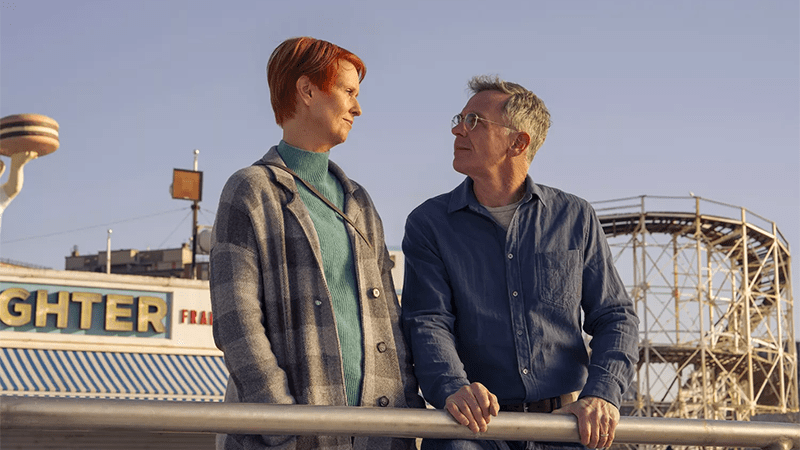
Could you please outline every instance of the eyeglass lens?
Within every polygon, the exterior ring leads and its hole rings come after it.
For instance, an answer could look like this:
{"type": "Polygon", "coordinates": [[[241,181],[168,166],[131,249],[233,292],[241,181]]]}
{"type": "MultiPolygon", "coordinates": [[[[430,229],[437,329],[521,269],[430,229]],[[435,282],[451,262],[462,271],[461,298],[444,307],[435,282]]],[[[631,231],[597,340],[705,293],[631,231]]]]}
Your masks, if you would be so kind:
{"type": "Polygon", "coordinates": [[[475,128],[479,119],[476,113],[470,113],[465,116],[458,114],[454,116],[451,122],[451,128],[454,128],[459,125],[462,121],[465,122],[467,129],[471,130],[475,128]]]}

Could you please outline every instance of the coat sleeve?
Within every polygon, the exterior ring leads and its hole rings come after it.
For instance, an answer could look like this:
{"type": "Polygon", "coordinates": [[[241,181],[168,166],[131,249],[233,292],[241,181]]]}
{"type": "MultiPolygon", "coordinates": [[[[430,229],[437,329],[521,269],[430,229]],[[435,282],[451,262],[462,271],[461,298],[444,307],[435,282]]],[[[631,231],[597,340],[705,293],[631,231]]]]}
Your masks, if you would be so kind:
{"type": "MultiPolygon", "coordinates": [[[[261,195],[246,176],[237,171],[223,189],[213,230],[213,242],[210,257],[210,290],[213,315],[213,334],[216,345],[223,352],[226,365],[230,374],[229,386],[226,401],[251,403],[294,404],[295,400],[289,390],[286,373],[278,364],[264,326],[264,296],[271,293],[265,292],[262,284],[263,276],[258,245],[259,227],[266,229],[261,195]]],[[[239,441],[240,448],[271,448],[294,449],[294,436],[232,436],[226,438],[239,441]]]]}

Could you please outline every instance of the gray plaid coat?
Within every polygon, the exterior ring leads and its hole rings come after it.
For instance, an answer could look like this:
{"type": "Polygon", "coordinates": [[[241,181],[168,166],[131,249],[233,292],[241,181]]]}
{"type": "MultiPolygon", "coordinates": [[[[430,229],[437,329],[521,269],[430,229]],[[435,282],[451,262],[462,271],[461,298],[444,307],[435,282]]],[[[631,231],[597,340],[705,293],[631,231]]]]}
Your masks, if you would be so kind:
{"type": "MultiPolygon", "coordinates": [[[[223,189],[213,230],[210,279],[214,340],[222,351],[230,374],[225,402],[330,405],[347,406],[339,344],[331,298],[324,277],[318,236],[291,175],[282,170],[257,164],[233,173],[223,189]]],[[[339,167],[330,161],[330,170],[340,181],[345,192],[345,212],[371,239],[372,249],[347,225],[354,252],[363,336],[364,360],[361,407],[423,407],[399,321],[399,306],[390,272],[392,264],[385,246],[382,223],[368,194],[360,185],[348,179],[339,167]]],[[[217,447],[227,449],[351,449],[415,449],[413,439],[357,438],[353,444],[348,436],[304,436],[218,435],[217,447]]],[[[283,162],[274,146],[260,161],[283,162]]]]}

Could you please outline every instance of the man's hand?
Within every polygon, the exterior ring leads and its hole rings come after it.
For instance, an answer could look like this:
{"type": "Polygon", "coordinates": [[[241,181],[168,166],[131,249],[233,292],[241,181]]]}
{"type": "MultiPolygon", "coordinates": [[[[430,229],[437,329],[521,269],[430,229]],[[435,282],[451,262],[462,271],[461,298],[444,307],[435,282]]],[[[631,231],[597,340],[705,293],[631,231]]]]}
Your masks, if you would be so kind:
{"type": "Polygon", "coordinates": [[[619,421],[620,415],[618,409],[612,404],[601,398],[588,396],[566,405],[559,409],[553,411],[553,414],[572,414],[577,416],[580,435],[582,444],[590,448],[609,448],[614,440],[616,427],[619,421]]]}
{"type": "Polygon", "coordinates": [[[466,426],[474,433],[483,432],[487,431],[491,416],[497,416],[499,409],[499,404],[496,396],[480,383],[475,382],[467,386],[464,386],[446,399],[445,408],[454,418],[459,423],[466,426]]]}

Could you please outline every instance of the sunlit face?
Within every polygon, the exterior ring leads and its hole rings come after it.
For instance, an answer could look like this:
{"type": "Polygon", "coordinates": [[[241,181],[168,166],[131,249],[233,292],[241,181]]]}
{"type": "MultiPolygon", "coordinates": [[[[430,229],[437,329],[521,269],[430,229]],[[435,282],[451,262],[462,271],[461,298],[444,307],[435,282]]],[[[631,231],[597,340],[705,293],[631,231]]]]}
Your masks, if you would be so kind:
{"type": "Polygon", "coordinates": [[[355,117],[361,115],[361,109],[357,99],[360,85],[359,75],[354,65],[346,60],[339,60],[338,64],[339,68],[336,80],[329,92],[323,92],[317,89],[314,92],[315,98],[311,108],[312,119],[315,123],[315,129],[320,134],[319,138],[331,147],[345,142],[353,125],[355,117]]]}
{"type": "MultiPolygon", "coordinates": [[[[513,137],[509,135],[508,129],[502,126],[484,121],[479,119],[474,129],[470,130],[463,122],[450,130],[455,135],[453,168],[458,172],[474,178],[496,173],[500,164],[508,158],[508,151],[513,142],[513,137]]],[[[507,123],[502,111],[503,106],[510,95],[495,91],[488,90],[479,92],[472,97],[461,112],[463,117],[472,112],[485,119],[502,124],[507,123]]]]}

